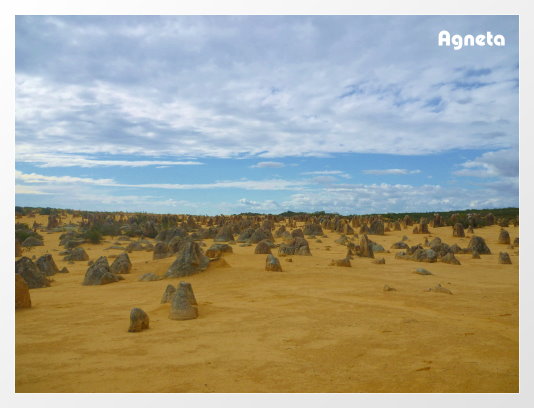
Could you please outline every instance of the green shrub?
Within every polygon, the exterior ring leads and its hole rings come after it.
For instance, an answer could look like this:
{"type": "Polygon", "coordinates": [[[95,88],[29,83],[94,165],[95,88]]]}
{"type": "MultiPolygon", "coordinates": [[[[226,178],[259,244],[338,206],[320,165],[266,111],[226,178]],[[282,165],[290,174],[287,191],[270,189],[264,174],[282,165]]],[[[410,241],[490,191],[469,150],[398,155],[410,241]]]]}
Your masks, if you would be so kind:
{"type": "Polygon", "coordinates": [[[85,238],[91,243],[94,244],[98,244],[100,243],[102,239],[102,235],[99,231],[95,229],[91,229],[84,234],[85,238]]]}

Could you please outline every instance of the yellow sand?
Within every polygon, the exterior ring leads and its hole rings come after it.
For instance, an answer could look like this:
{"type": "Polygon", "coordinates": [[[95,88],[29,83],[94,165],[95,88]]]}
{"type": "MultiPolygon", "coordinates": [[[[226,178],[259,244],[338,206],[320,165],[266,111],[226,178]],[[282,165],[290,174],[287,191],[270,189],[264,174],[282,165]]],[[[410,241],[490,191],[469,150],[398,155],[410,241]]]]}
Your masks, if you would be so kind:
{"type": "MultiPolygon", "coordinates": [[[[59,256],[58,233],[42,233],[46,246],[33,248],[23,255],[53,254],[59,268],[67,266],[71,273],[54,275],[51,287],[31,290],[32,309],[16,310],[16,392],[518,392],[518,250],[497,243],[499,226],[476,229],[475,234],[484,237],[492,252],[477,260],[468,255],[456,255],[463,265],[432,264],[393,259],[395,252],[375,255],[386,259],[386,265],[375,265],[370,258],[355,258],[350,268],[328,266],[331,259],[345,257],[346,248],[334,243],[339,234],[326,231],[321,244],[309,239],[312,257],[292,256],[293,263],[280,258],[284,272],[264,272],[265,255],[254,255],[254,247],[233,246],[234,253],[225,257],[231,267],[213,268],[191,277],[139,283],[136,279],[145,272],[164,273],[175,257],[152,261],[152,252],[130,252],[133,268],[123,281],[101,286],[81,286],[88,262],[68,264],[59,256]],[[191,282],[199,305],[199,319],[179,322],[168,319],[169,304],[160,305],[161,296],[168,283],[176,285],[181,279],[191,282]],[[139,333],[128,333],[129,313],[134,306],[144,309],[150,317],[150,329],[139,333]],[[509,251],[513,265],[498,265],[498,251],[509,251]],[[453,295],[424,291],[439,283],[450,289],[453,295]],[[423,276],[412,273],[419,266],[433,271],[434,276],[423,276]],[[384,283],[398,290],[383,292],[384,283]]],[[[425,235],[413,235],[411,229],[368,237],[388,248],[405,234],[410,245],[423,242],[425,235]]],[[[466,247],[470,237],[453,239],[451,227],[431,229],[431,236],[439,236],[447,243],[466,247]]],[[[92,260],[103,254],[120,254],[120,250],[103,250],[114,242],[106,237],[107,241],[99,245],[83,245],[92,260]]],[[[513,240],[520,232],[511,225],[508,229],[513,240]]],[[[33,218],[24,217],[16,221],[32,224],[33,218]]],[[[45,217],[37,216],[37,221],[46,224],[45,217]]]]}

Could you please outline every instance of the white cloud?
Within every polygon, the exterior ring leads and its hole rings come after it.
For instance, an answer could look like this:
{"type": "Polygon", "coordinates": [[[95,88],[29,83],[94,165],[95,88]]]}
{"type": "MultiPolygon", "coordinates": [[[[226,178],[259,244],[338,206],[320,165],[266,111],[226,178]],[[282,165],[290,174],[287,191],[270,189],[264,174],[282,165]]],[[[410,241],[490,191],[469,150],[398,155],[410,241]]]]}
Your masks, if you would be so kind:
{"type": "Polygon", "coordinates": [[[309,180],[296,180],[294,181],[281,179],[259,180],[236,180],[218,181],[211,183],[185,184],[171,183],[154,183],[142,184],[120,183],[112,179],[99,179],[84,177],[60,176],[50,176],[33,173],[26,173],[16,170],[16,178],[19,182],[32,184],[36,183],[52,185],[57,184],[86,184],[107,187],[121,187],[147,189],[190,190],[201,190],[226,188],[250,190],[300,190],[311,183],[309,180]]]}
{"type": "Polygon", "coordinates": [[[397,169],[370,169],[368,170],[363,170],[364,175],[365,174],[378,175],[402,175],[417,174],[421,172],[420,170],[416,169],[417,170],[397,169]]]}
{"type": "Polygon", "coordinates": [[[98,179],[82,177],[62,176],[49,176],[33,173],[24,173],[16,169],[15,174],[15,179],[25,183],[29,183],[66,184],[77,184],[81,183],[86,184],[106,186],[116,186],[117,184],[111,179],[98,179]]]}
{"type": "Polygon", "coordinates": [[[466,176],[486,178],[491,177],[507,177],[516,178],[519,174],[519,155],[517,150],[513,149],[506,149],[504,150],[494,151],[485,153],[471,161],[467,161],[461,164],[462,169],[454,172],[455,175],[462,176],[466,176]]]}
{"type": "Polygon", "coordinates": [[[251,157],[326,156],[341,153],[382,153],[420,155],[462,149],[505,149],[516,145],[518,128],[517,47],[513,46],[517,33],[514,16],[447,17],[448,26],[462,33],[475,22],[488,24],[506,34],[510,45],[500,50],[497,58],[490,48],[443,54],[448,51],[429,43],[428,38],[435,38],[436,24],[443,24],[443,17],[336,17],[306,16],[266,17],[204,16],[107,18],[31,17],[22,16],[17,19],[16,130],[17,146],[27,145],[32,152],[74,154],[108,153],[158,157],[251,157]],[[486,70],[482,78],[471,73],[482,67],[486,70]],[[130,50],[119,54],[116,48],[130,50]]]}
{"type": "Polygon", "coordinates": [[[285,167],[285,164],[281,162],[271,161],[266,161],[262,162],[259,162],[256,164],[249,167],[256,168],[280,168],[285,167]]]}
{"type": "Polygon", "coordinates": [[[311,171],[303,172],[300,174],[307,175],[340,175],[344,174],[344,172],[339,170],[321,170],[319,171],[311,171]]]}
{"type": "Polygon", "coordinates": [[[158,166],[158,168],[173,166],[196,165],[202,165],[202,162],[190,160],[186,161],[152,160],[107,160],[90,158],[78,155],[45,153],[31,152],[31,146],[17,146],[16,157],[17,162],[37,163],[36,166],[41,168],[60,167],[81,167],[85,168],[118,166],[123,167],[135,167],[158,166]]]}

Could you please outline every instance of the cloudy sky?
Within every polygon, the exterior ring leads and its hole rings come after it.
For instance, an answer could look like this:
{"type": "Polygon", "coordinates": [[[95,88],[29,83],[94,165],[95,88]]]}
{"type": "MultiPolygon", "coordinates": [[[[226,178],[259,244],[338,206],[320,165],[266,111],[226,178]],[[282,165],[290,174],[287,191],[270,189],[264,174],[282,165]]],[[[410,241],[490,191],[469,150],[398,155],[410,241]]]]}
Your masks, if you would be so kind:
{"type": "Polygon", "coordinates": [[[513,16],[217,16],[112,16],[17,16],[16,21],[16,205],[97,210],[115,210],[205,214],[326,210],[343,214],[414,211],[431,211],[518,206],[518,18],[513,16]],[[452,47],[438,47],[437,38],[442,29],[454,34],[504,34],[505,47],[466,47],[455,52],[452,47]]]}

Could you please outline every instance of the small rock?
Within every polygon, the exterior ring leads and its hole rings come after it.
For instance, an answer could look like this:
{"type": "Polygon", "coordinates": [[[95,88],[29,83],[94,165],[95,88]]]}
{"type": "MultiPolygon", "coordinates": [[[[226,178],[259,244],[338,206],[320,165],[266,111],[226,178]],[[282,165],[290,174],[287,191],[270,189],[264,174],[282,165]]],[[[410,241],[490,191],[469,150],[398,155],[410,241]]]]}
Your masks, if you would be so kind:
{"type": "Polygon", "coordinates": [[[431,275],[433,274],[429,271],[423,268],[417,268],[414,273],[416,273],[422,275],[431,275]]]}
{"type": "Polygon", "coordinates": [[[31,301],[29,289],[28,285],[22,276],[18,274],[15,274],[15,309],[24,308],[31,308],[31,301]]]}
{"type": "Polygon", "coordinates": [[[330,266],[349,267],[351,267],[350,259],[348,257],[341,259],[333,260],[330,262],[330,266]]]}
{"type": "Polygon", "coordinates": [[[173,320],[183,320],[196,319],[198,316],[198,311],[190,302],[188,294],[185,288],[179,285],[177,290],[171,302],[171,309],[169,314],[169,318],[173,320]]]}
{"type": "Polygon", "coordinates": [[[268,254],[270,255],[267,255],[266,260],[265,270],[268,271],[282,272],[282,268],[280,264],[279,259],[272,255],[273,254],[268,254]]]}
{"type": "Polygon", "coordinates": [[[501,264],[512,264],[512,262],[508,253],[506,252],[500,252],[499,255],[498,263],[501,264]]]}
{"type": "Polygon", "coordinates": [[[169,303],[173,300],[172,299],[176,292],[176,288],[172,285],[168,284],[162,296],[161,301],[162,305],[164,303],[169,303]]]}
{"type": "Polygon", "coordinates": [[[158,281],[163,279],[164,278],[153,273],[145,273],[138,278],[138,281],[142,281],[146,282],[151,281],[158,281]]]}
{"type": "Polygon", "coordinates": [[[452,295],[453,293],[448,289],[442,286],[438,283],[434,288],[431,288],[427,289],[427,291],[441,293],[450,294],[452,295]]]}
{"type": "Polygon", "coordinates": [[[127,332],[139,332],[145,329],[149,329],[149,318],[147,314],[143,310],[139,308],[133,308],[130,313],[130,326],[127,332]]]}

